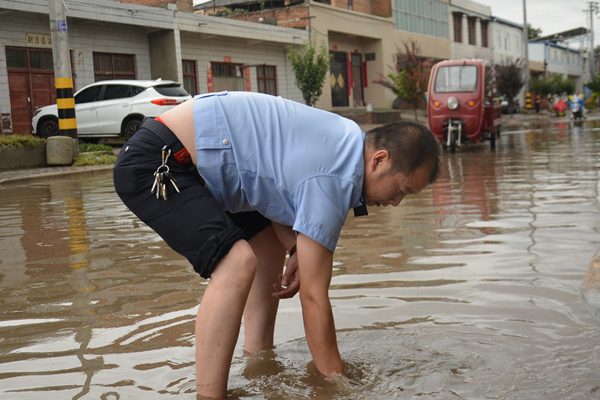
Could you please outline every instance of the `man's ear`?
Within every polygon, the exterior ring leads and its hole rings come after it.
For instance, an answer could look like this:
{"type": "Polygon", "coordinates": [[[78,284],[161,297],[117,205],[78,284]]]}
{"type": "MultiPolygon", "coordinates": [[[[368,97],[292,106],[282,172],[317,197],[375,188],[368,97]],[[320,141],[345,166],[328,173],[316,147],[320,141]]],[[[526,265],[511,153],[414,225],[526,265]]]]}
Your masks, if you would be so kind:
{"type": "Polygon", "coordinates": [[[388,163],[390,159],[390,153],[386,150],[377,150],[373,155],[371,161],[371,170],[374,171],[376,170],[378,166],[385,164],[386,160],[388,163]]]}

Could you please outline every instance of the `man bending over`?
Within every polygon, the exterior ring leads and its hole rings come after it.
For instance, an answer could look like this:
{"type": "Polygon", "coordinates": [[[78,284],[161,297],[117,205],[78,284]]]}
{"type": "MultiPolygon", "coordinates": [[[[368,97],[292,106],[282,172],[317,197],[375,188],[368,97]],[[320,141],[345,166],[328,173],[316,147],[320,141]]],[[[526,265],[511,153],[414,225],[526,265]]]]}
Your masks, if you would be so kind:
{"type": "Polygon", "coordinates": [[[274,328],[279,299],[293,297],[299,290],[307,341],[318,370],[326,376],[344,373],[344,365],[337,346],[334,322],[328,291],[332,275],[333,254],[349,209],[354,209],[356,215],[366,215],[366,206],[397,206],[406,195],[417,194],[436,180],[440,164],[438,143],[428,129],[416,122],[402,121],[382,126],[364,134],[356,123],[337,115],[278,97],[248,92],[224,92],[199,96],[166,112],[156,119],[146,119],[137,134],[125,144],[115,164],[114,177],[115,188],[124,203],[144,222],[158,233],[170,247],[188,259],[197,273],[209,281],[198,311],[196,323],[196,376],[197,392],[207,397],[226,398],[230,365],[243,316],[246,351],[254,352],[273,346],[274,328]],[[283,274],[286,251],[291,255],[283,274]]]}

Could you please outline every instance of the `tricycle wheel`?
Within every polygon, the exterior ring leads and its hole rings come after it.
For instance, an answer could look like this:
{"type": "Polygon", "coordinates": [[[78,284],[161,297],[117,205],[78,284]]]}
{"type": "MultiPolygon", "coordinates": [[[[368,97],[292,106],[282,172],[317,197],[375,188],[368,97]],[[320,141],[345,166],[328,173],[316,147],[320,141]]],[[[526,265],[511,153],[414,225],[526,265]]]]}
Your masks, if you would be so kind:
{"type": "Polygon", "coordinates": [[[442,131],[442,138],[441,140],[442,148],[445,149],[447,148],[447,141],[448,129],[446,126],[442,131]]]}
{"type": "Polygon", "coordinates": [[[450,147],[451,153],[455,153],[456,149],[457,133],[456,129],[455,131],[454,129],[451,134],[451,140],[450,147]]]}

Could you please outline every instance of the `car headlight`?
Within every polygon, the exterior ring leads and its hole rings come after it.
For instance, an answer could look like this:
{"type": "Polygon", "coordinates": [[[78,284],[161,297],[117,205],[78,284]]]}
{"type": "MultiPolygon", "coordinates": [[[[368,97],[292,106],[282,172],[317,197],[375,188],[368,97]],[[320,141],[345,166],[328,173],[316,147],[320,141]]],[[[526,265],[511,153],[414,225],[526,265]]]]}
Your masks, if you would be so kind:
{"type": "Polygon", "coordinates": [[[458,109],[459,103],[458,99],[454,97],[450,97],[448,100],[447,104],[449,109],[452,110],[458,109]]]}

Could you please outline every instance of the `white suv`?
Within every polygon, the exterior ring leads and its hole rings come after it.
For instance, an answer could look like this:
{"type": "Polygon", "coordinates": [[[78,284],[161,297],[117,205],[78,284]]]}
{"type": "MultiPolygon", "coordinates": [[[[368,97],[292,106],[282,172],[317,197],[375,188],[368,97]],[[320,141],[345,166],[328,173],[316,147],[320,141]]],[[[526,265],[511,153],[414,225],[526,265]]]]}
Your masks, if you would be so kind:
{"type": "MultiPolygon", "coordinates": [[[[117,137],[123,137],[127,140],[136,133],[144,117],[155,117],[192,97],[177,82],[160,80],[114,80],[100,81],[87,86],[80,90],[74,95],[78,137],[88,141],[97,141],[102,138],[117,137]]],[[[59,134],[57,104],[43,107],[36,110],[32,119],[33,133],[43,138],[59,134]]]]}

